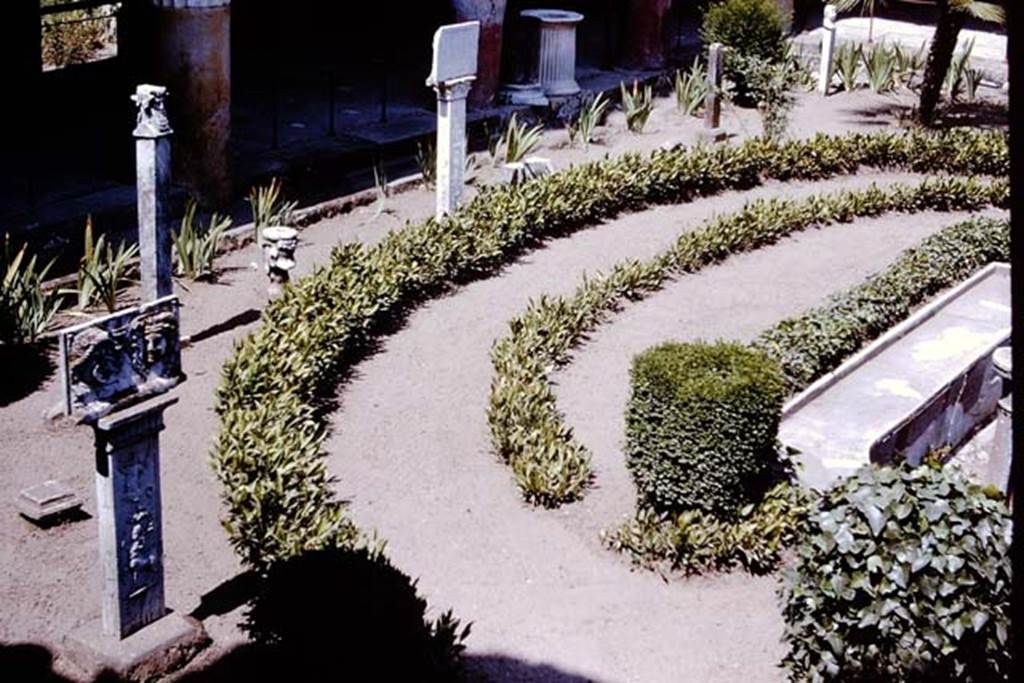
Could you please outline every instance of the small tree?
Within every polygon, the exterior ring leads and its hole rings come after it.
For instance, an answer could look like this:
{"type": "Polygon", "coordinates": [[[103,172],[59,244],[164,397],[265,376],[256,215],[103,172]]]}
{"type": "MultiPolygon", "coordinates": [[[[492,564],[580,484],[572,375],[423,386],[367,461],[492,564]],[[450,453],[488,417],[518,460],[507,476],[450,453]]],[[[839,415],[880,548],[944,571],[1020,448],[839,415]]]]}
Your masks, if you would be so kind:
{"type": "Polygon", "coordinates": [[[944,80],[950,67],[960,32],[969,18],[974,17],[987,21],[1002,23],[1006,20],[1003,9],[996,4],[974,0],[938,0],[938,16],[935,31],[927,61],[923,78],[919,107],[919,121],[924,125],[930,125],[934,122],[935,113],[944,80]]]}

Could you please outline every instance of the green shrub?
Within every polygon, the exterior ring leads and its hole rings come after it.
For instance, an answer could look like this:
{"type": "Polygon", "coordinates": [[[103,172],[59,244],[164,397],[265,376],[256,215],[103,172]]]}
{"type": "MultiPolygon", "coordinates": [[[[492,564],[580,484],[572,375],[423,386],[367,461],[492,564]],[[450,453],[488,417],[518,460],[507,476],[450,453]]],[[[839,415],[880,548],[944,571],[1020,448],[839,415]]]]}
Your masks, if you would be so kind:
{"type": "Polygon", "coordinates": [[[776,570],[782,559],[782,552],[796,542],[808,505],[808,495],[799,486],[786,481],[781,481],[766,492],[758,504],[747,504],[740,509],[734,519],[724,521],[713,515],[693,510],[675,514],[659,513],[650,508],[640,508],[633,517],[612,531],[602,531],[602,540],[610,549],[627,554],[636,565],[656,571],[677,570],[692,574],[715,570],[722,572],[739,566],[754,574],[763,574],[776,570]]]}
{"type": "Polygon", "coordinates": [[[782,62],[786,52],[783,18],[779,6],[775,0],[721,0],[710,7],[704,15],[701,35],[705,44],[720,43],[729,49],[724,60],[724,73],[734,83],[736,96],[742,102],[750,96],[744,67],[746,59],[756,59],[771,63],[782,62]]]}
{"type": "Polygon", "coordinates": [[[214,266],[220,241],[226,231],[231,227],[232,221],[230,217],[223,217],[216,213],[212,214],[206,227],[196,225],[195,216],[197,209],[196,201],[190,199],[188,203],[178,231],[172,232],[172,239],[176,265],[176,274],[192,280],[197,280],[214,277],[214,266]]]}
{"type": "Polygon", "coordinates": [[[731,520],[742,506],[760,499],[776,460],[777,434],[784,394],[781,372],[775,360],[735,343],[666,343],[645,351],[634,358],[631,370],[631,394],[626,410],[626,462],[636,484],[641,506],[649,505],[660,511],[698,510],[731,520]]]}
{"type": "Polygon", "coordinates": [[[784,320],[759,335],[752,344],[778,360],[783,369],[789,391],[797,392],[834,368],[864,345],[909,316],[913,309],[934,294],[963,280],[983,266],[996,261],[1008,261],[1010,257],[1010,226],[1008,221],[977,218],[954,224],[927,238],[919,245],[902,253],[894,263],[862,284],[834,297],[827,303],[798,316],[784,320]]]}
{"type": "Polygon", "coordinates": [[[897,681],[1008,681],[1011,648],[1008,642],[1011,572],[1008,551],[1010,526],[1006,503],[988,495],[953,469],[877,468],[869,465],[824,495],[811,511],[795,568],[787,572],[781,597],[786,625],[784,639],[789,649],[784,661],[792,680],[897,681]]]}
{"type": "Polygon", "coordinates": [[[646,85],[641,88],[638,82],[634,81],[631,89],[627,89],[624,83],[620,83],[620,93],[622,105],[626,120],[628,130],[634,133],[641,133],[645,127],[654,108],[652,89],[651,85],[646,85]]]}
{"type": "Polygon", "coordinates": [[[414,580],[396,568],[381,553],[332,549],[305,553],[275,565],[260,585],[245,624],[253,640],[286,664],[287,678],[305,680],[331,680],[337,678],[339,661],[343,661],[346,680],[442,681],[457,680],[462,666],[461,657],[470,626],[461,627],[448,611],[432,622],[424,618],[428,603],[417,593],[414,580]],[[327,629],[322,621],[309,618],[310,604],[325,614],[335,615],[327,629]]]}
{"type": "Polygon", "coordinates": [[[704,15],[701,36],[706,45],[717,42],[732,49],[741,55],[775,61],[781,60],[785,52],[784,20],[778,4],[773,0],[721,0],[710,7],[704,15]]]}

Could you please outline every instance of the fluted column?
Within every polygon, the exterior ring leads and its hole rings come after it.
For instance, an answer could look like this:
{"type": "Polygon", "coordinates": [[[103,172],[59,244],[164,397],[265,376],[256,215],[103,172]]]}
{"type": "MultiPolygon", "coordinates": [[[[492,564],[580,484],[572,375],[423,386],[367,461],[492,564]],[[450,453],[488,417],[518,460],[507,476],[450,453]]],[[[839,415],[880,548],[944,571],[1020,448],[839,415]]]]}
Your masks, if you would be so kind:
{"type": "Polygon", "coordinates": [[[522,12],[522,16],[536,18],[540,23],[539,75],[542,87],[546,96],[568,96],[580,92],[580,88],[575,79],[576,49],[576,25],[585,18],[579,13],[557,10],[532,10],[522,12]]]}

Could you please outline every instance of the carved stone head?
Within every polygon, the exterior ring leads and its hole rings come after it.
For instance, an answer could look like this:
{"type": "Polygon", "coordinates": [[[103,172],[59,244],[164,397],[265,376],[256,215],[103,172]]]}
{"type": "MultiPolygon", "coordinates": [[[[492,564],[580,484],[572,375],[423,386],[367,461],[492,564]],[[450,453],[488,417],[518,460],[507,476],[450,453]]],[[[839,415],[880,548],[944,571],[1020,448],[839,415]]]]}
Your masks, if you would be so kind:
{"type": "Polygon", "coordinates": [[[133,135],[143,138],[153,138],[167,136],[173,132],[168,121],[165,105],[165,101],[168,95],[167,87],[148,85],[138,85],[135,93],[131,98],[137,107],[137,125],[133,135]]]}

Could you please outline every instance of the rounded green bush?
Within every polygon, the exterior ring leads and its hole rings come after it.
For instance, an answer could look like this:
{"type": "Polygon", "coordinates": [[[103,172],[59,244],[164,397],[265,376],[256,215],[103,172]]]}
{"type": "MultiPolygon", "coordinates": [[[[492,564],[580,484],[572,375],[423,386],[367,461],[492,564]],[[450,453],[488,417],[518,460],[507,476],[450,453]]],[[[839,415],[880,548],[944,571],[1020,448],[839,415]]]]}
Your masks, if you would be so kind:
{"type": "MultiPolygon", "coordinates": [[[[702,38],[706,44],[717,42],[732,49],[743,57],[752,57],[773,62],[781,60],[785,53],[785,42],[783,18],[779,7],[775,0],[723,0],[712,5],[705,14],[701,34],[702,38]]],[[[726,56],[727,65],[730,59],[726,56]]]]}
{"type": "Polygon", "coordinates": [[[641,506],[648,505],[660,511],[702,510],[724,518],[733,518],[744,504],[756,501],[766,487],[776,454],[776,440],[785,387],[779,364],[765,355],[736,343],[667,343],[645,351],[634,359],[631,374],[632,392],[626,411],[626,458],[638,491],[641,506]]]}
{"type": "Polygon", "coordinates": [[[895,681],[1007,681],[1011,655],[1008,639],[1011,572],[1008,550],[1010,525],[1007,507],[998,495],[992,496],[956,471],[931,468],[878,468],[869,465],[820,498],[809,515],[796,566],[786,574],[782,597],[789,651],[784,660],[792,680],[895,681]]]}

